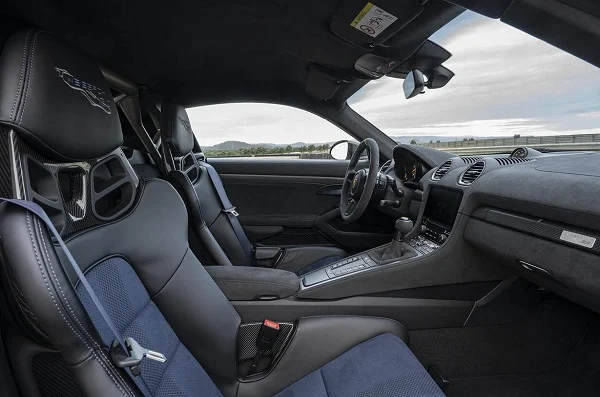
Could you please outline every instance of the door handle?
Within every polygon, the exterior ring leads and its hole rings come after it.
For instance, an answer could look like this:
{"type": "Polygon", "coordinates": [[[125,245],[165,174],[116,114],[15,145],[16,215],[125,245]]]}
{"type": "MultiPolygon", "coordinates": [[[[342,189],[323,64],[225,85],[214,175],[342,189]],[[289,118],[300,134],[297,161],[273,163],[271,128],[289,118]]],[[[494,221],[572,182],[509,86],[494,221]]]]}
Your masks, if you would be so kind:
{"type": "Polygon", "coordinates": [[[342,185],[325,185],[327,186],[322,186],[317,189],[316,194],[321,195],[340,196],[342,191],[342,185]]]}

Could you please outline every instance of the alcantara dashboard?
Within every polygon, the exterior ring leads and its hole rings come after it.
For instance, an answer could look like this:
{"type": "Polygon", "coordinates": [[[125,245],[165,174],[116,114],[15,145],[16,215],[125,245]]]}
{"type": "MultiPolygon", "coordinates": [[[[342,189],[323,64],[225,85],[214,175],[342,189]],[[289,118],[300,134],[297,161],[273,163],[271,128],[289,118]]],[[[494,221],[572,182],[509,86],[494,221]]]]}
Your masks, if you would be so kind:
{"type": "Polygon", "coordinates": [[[420,208],[419,223],[453,225],[457,207],[458,216],[468,217],[460,238],[488,255],[492,255],[519,275],[539,285],[600,312],[600,152],[564,152],[544,153],[528,148],[519,148],[509,156],[501,155],[459,157],[443,152],[411,145],[398,145],[394,151],[394,170],[396,177],[411,187],[422,191],[424,205],[420,208]],[[436,205],[428,205],[430,200],[436,205]]]}

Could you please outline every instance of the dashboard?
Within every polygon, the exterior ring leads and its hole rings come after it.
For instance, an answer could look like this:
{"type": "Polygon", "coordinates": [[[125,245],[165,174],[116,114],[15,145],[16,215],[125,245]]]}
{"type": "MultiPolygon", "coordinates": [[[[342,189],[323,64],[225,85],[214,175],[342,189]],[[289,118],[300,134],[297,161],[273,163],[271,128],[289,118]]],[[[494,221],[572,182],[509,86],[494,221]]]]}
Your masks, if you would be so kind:
{"type": "Polygon", "coordinates": [[[518,148],[508,155],[458,156],[433,149],[399,144],[394,151],[393,174],[408,188],[418,190],[422,196],[420,216],[445,220],[444,208],[458,207],[458,218],[462,218],[461,226],[451,232],[460,235],[460,244],[467,244],[484,253],[489,260],[488,266],[504,267],[519,276],[560,295],[600,312],[600,208],[597,204],[600,193],[600,152],[558,152],[546,153],[530,148],[518,148]],[[428,208],[426,203],[441,190],[459,192],[460,204],[443,199],[436,207],[428,208]]]}

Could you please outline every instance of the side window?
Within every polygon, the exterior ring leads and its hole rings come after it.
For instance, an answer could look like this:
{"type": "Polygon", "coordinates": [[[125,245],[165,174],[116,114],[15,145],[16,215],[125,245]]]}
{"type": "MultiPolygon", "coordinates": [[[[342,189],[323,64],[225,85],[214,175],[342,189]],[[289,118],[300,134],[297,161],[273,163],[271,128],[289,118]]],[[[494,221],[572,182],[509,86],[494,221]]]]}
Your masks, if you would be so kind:
{"type": "Polygon", "coordinates": [[[206,157],[255,157],[259,158],[282,157],[289,159],[329,159],[330,145],[341,140],[354,140],[349,134],[330,122],[312,113],[288,106],[259,103],[233,103],[195,107],[187,109],[191,124],[197,139],[206,157]]]}

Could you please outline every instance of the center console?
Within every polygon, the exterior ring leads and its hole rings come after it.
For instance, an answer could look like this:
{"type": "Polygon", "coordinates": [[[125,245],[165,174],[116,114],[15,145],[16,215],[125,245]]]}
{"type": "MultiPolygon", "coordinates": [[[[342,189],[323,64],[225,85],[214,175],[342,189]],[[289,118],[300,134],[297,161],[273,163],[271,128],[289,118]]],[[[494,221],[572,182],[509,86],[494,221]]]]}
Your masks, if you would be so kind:
{"type": "Polygon", "coordinates": [[[433,185],[429,192],[423,215],[420,229],[418,234],[405,241],[401,255],[388,258],[379,251],[386,251],[385,247],[376,249],[352,256],[306,275],[302,279],[302,287],[306,288],[351,274],[366,271],[373,267],[394,262],[400,263],[404,260],[433,253],[449,238],[463,197],[463,192],[433,185]]]}
{"type": "Polygon", "coordinates": [[[422,254],[429,254],[441,246],[449,237],[457,215],[463,195],[462,191],[453,190],[437,186],[433,186],[429,193],[425,208],[420,229],[420,234],[409,240],[408,243],[412,248],[422,254]]]}

